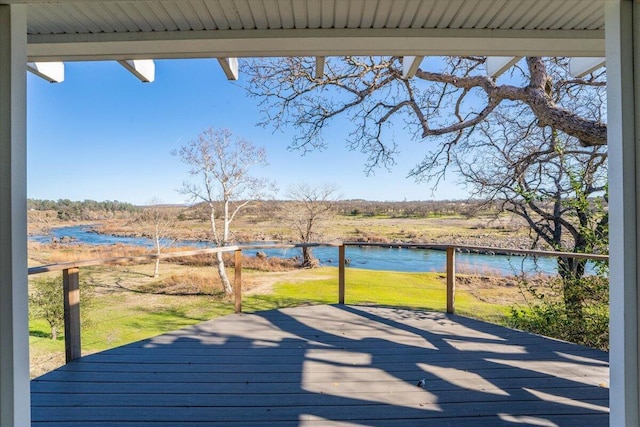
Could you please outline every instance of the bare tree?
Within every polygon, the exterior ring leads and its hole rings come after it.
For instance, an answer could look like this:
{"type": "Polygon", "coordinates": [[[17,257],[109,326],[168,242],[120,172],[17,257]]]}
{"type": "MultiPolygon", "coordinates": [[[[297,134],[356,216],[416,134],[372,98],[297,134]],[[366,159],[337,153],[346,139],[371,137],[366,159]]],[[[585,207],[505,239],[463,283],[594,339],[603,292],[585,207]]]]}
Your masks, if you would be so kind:
{"type": "MultiPolygon", "coordinates": [[[[511,110],[508,115],[497,114],[490,123],[483,123],[479,130],[482,136],[467,144],[465,153],[457,152],[454,159],[458,172],[472,188],[476,197],[490,201],[499,201],[500,210],[510,212],[523,218],[530,228],[534,245],[540,242],[554,250],[584,253],[606,253],[608,248],[607,175],[607,159],[606,146],[582,147],[576,139],[560,133],[554,129],[540,128],[534,125],[520,122],[511,110]]],[[[574,317],[582,316],[584,295],[580,281],[585,274],[586,260],[559,257],[557,261],[565,306],[574,317]]]]}
{"type": "MultiPolygon", "coordinates": [[[[149,201],[149,206],[144,209],[143,214],[143,218],[152,228],[151,237],[153,242],[155,254],[160,255],[162,249],[166,246],[163,242],[167,238],[170,231],[175,225],[175,218],[172,218],[168,211],[162,207],[162,201],[159,199],[154,197],[149,201]]],[[[155,262],[154,273],[154,278],[159,277],[159,270],[160,260],[158,257],[155,262]]]]}
{"type": "MultiPolygon", "coordinates": [[[[337,188],[335,185],[327,183],[315,186],[307,183],[300,183],[290,186],[286,194],[287,198],[293,201],[284,206],[285,216],[297,233],[302,243],[309,243],[317,238],[319,230],[323,222],[330,218],[335,206],[337,188]]],[[[312,267],[317,265],[312,253],[312,248],[308,247],[302,247],[302,261],[301,265],[304,267],[312,267]]]]}
{"type": "MultiPolygon", "coordinates": [[[[181,161],[189,166],[189,175],[199,183],[185,182],[181,191],[195,202],[205,202],[209,212],[210,230],[211,240],[218,248],[229,244],[231,224],[241,210],[252,202],[260,198],[273,189],[273,185],[266,180],[253,177],[249,173],[252,167],[266,165],[266,152],[244,139],[235,136],[227,129],[208,129],[201,133],[198,138],[189,142],[173,154],[179,157],[181,161]]],[[[232,294],[233,290],[226,273],[222,253],[216,253],[216,265],[225,293],[232,294]]]]}
{"type": "MultiPolygon", "coordinates": [[[[452,167],[475,192],[475,196],[499,202],[501,207],[524,218],[531,228],[534,244],[542,241],[555,250],[606,252],[608,217],[606,210],[606,76],[603,70],[579,79],[568,74],[568,59],[527,57],[499,80],[486,75],[486,57],[461,57],[427,58],[413,79],[402,78],[402,59],[394,57],[343,57],[329,60],[324,78],[316,78],[313,59],[301,58],[250,62],[244,69],[251,77],[250,93],[262,100],[266,119],[278,126],[292,126],[299,130],[291,146],[305,150],[323,146],[322,132],[331,121],[339,117],[349,118],[353,124],[347,147],[368,154],[367,168],[393,165],[395,155],[400,148],[389,135],[388,127],[400,127],[411,138],[432,144],[432,149],[408,174],[435,187],[448,169],[452,167]]],[[[580,313],[581,298],[574,285],[584,274],[584,262],[560,258],[557,264],[565,285],[565,302],[569,310],[580,313]]]]}
{"type": "Polygon", "coordinates": [[[354,125],[347,143],[348,148],[368,154],[367,168],[393,165],[398,148],[387,130],[396,125],[412,138],[437,143],[435,150],[422,163],[421,173],[436,172],[443,174],[458,143],[471,135],[477,126],[491,116],[498,106],[523,105],[534,115],[539,126],[550,127],[576,138],[585,146],[606,145],[605,111],[602,107],[606,85],[604,71],[579,79],[549,73],[549,67],[556,68],[558,60],[532,57],[512,69],[509,75],[502,77],[503,84],[486,74],[485,57],[443,57],[426,59],[414,78],[402,78],[402,59],[397,57],[341,57],[327,60],[325,77],[316,78],[314,58],[296,58],[255,60],[244,65],[244,73],[251,76],[245,90],[260,99],[265,117],[263,124],[271,124],[277,127],[292,126],[298,130],[291,147],[306,150],[324,146],[323,131],[331,121],[339,117],[348,118],[354,125]],[[583,100],[579,108],[567,107],[564,102],[578,95],[583,100]],[[560,98],[555,96],[560,90],[567,95],[560,98]]]}

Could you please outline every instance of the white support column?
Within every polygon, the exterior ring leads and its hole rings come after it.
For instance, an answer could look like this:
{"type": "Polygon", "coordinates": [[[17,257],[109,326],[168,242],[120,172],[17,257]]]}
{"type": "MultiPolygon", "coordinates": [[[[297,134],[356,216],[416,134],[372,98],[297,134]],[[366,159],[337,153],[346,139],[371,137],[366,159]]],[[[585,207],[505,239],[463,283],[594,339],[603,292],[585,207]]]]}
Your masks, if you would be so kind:
{"type": "Polygon", "coordinates": [[[29,352],[28,341],[26,200],[26,79],[27,45],[26,5],[0,5],[0,426],[30,426],[29,352]]]}
{"type": "Polygon", "coordinates": [[[609,180],[610,266],[610,361],[611,368],[610,383],[610,425],[617,427],[637,427],[639,420],[638,317],[639,303],[638,298],[640,241],[638,222],[640,218],[638,172],[640,150],[636,149],[640,126],[639,120],[640,106],[640,76],[637,71],[640,64],[640,46],[638,38],[640,31],[640,4],[630,0],[606,2],[606,60],[607,64],[609,180]]]}

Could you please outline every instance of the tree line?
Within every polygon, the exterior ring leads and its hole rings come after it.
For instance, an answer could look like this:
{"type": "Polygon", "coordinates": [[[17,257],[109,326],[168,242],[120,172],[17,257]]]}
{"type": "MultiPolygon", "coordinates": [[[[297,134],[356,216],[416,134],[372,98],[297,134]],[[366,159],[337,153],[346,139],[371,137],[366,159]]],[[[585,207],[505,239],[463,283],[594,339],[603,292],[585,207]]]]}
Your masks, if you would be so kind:
{"type": "MultiPolygon", "coordinates": [[[[462,216],[468,218],[480,215],[498,213],[499,206],[495,203],[485,200],[446,200],[412,201],[373,201],[361,199],[337,199],[332,201],[332,211],[335,215],[350,217],[360,217],[417,218],[428,218],[452,216],[462,216]]],[[[258,222],[281,217],[286,211],[294,208],[300,200],[296,199],[288,199],[286,200],[267,200],[257,201],[245,208],[243,215],[245,219],[251,219],[258,222]]],[[[200,204],[186,208],[177,214],[177,220],[183,220],[197,219],[206,220],[209,214],[206,205],[200,204]]]]}
{"type": "Polygon", "coordinates": [[[476,200],[445,200],[423,201],[378,201],[356,200],[340,200],[335,205],[336,213],[346,216],[363,216],[368,217],[385,216],[395,218],[424,218],[459,215],[467,217],[471,217],[481,212],[486,213],[495,211],[490,204],[487,205],[486,201],[476,200]]]}
{"type": "Polygon", "coordinates": [[[96,219],[96,216],[103,217],[111,217],[118,213],[126,213],[131,214],[140,212],[140,208],[130,203],[115,200],[97,201],[93,200],[75,201],[67,199],[60,199],[56,201],[51,200],[27,199],[27,210],[46,211],[56,211],[58,219],[65,220],[91,220],[96,219]]]}

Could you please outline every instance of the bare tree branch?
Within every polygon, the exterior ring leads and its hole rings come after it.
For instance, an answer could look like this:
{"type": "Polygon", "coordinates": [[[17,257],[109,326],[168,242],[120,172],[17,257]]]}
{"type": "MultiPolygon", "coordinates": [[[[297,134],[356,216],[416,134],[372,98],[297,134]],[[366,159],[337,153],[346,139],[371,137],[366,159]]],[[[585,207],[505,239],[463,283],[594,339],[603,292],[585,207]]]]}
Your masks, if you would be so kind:
{"type": "Polygon", "coordinates": [[[258,98],[265,114],[263,124],[279,129],[290,125],[298,130],[291,145],[293,149],[309,150],[324,147],[323,133],[329,123],[340,117],[348,119],[353,125],[346,147],[365,153],[368,157],[365,167],[367,171],[379,166],[388,167],[393,166],[398,147],[387,130],[399,125],[402,119],[406,124],[403,128],[411,138],[428,141],[432,139],[442,147],[434,150],[443,156],[431,155],[413,172],[426,172],[428,162],[443,170],[450,163],[452,150],[461,139],[472,134],[476,126],[488,119],[499,108],[516,104],[525,106],[535,118],[538,126],[553,128],[579,140],[583,146],[606,146],[606,129],[603,106],[605,78],[603,73],[593,74],[582,79],[575,79],[565,72],[567,61],[560,59],[527,58],[524,67],[513,67],[507,84],[499,84],[497,80],[486,75],[483,57],[428,58],[412,79],[403,79],[401,57],[344,57],[327,60],[325,77],[317,79],[314,73],[315,61],[311,58],[290,58],[279,60],[256,60],[242,65],[250,80],[245,87],[249,94],[258,98]],[[583,103],[564,104],[573,97],[583,103]]]}
{"type": "MultiPolygon", "coordinates": [[[[254,200],[258,199],[271,189],[267,181],[250,176],[250,169],[254,166],[266,165],[266,151],[262,148],[258,148],[248,141],[235,137],[226,129],[208,129],[201,133],[197,139],[190,141],[172,154],[179,157],[181,161],[189,166],[188,174],[203,184],[202,188],[194,183],[184,182],[182,192],[194,201],[202,201],[208,206],[211,231],[211,241],[218,246],[226,246],[230,239],[230,227],[237,214],[254,200]],[[222,216],[218,218],[216,207],[220,203],[222,207],[222,216]]],[[[218,272],[226,293],[231,294],[233,290],[225,270],[221,252],[215,254],[218,272]]]]}

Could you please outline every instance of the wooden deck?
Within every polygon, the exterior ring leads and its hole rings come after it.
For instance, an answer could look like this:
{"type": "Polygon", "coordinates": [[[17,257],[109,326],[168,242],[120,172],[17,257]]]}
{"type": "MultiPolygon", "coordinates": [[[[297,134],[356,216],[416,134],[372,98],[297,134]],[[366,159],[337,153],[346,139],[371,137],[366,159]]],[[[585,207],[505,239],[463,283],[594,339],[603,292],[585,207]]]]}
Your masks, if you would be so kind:
{"type": "Polygon", "coordinates": [[[608,354],[456,316],[427,312],[377,307],[323,305],[228,316],[83,358],[32,381],[32,426],[406,426],[608,426],[608,354]],[[423,379],[424,387],[416,386],[423,379]]]}

